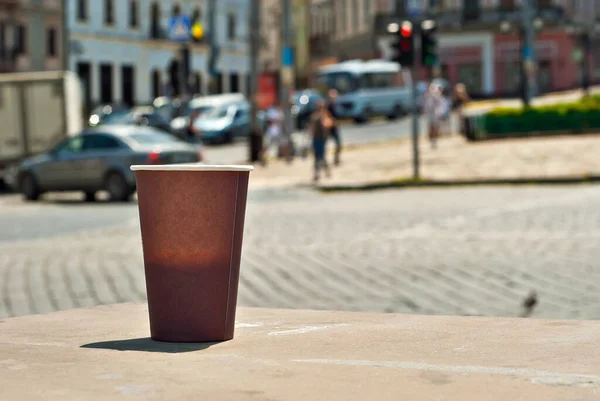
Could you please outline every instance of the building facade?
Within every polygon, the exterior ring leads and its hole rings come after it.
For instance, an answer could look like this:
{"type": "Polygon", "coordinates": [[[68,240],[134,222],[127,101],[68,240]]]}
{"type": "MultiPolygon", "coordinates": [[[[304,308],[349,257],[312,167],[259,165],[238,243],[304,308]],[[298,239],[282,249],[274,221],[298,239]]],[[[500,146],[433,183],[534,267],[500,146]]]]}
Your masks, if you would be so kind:
{"type": "MultiPolygon", "coordinates": [[[[434,72],[454,82],[464,82],[472,94],[483,96],[512,96],[517,94],[523,72],[521,66],[522,38],[522,0],[313,0],[311,7],[311,54],[313,65],[347,59],[367,59],[380,57],[377,40],[387,35],[385,28],[388,22],[403,19],[420,19],[431,18],[438,21],[439,65],[434,72]],[[329,19],[325,10],[334,17],[329,19]]],[[[600,19],[600,0],[537,0],[536,37],[534,45],[534,53],[537,61],[535,75],[538,80],[538,87],[542,92],[573,88],[580,84],[584,65],[581,59],[581,31],[592,32],[600,19]]],[[[587,56],[592,81],[600,81],[600,45],[592,34],[592,45],[587,56]]],[[[427,71],[419,70],[420,78],[427,78],[427,71]]]]}
{"type": "Polygon", "coordinates": [[[63,9],[61,0],[0,0],[0,72],[15,72],[53,70],[59,70],[63,68],[63,9]]]}
{"type": "MultiPolygon", "coordinates": [[[[150,102],[153,98],[171,93],[169,69],[175,59],[180,58],[182,45],[168,40],[168,26],[173,17],[181,14],[196,17],[206,31],[208,11],[206,0],[185,1],[167,0],[68,0],[68,21],[70,36],[69,68],[78,73],[82,81],[86,104],[111,103],[141,104],[150,102]]],[[[217,92],[225,93],[246,91],[249,67],[248,46],[248,0],[216,0],[215,5],[216,42],[220,50],[216,69],[218,74],[216,78],[217,92]]],[[[188,73],[187,80],[188,91],[199,94],[208,93],[208,44],[202,41],[186,44],[188,73]]]]}
{"type": "MultiPolygon", "coordinates": [[[[281,57],[283,46],[282,25],[284,18],[281,8],[281,0],[262,0],[260,12],[260,32],[261,42],[259,70],[262,75],[279,83],[279,74],[281,67],[281,57]]],[[[312,0],[291,0],[291,8],[293,40],[289,45],[293,48],[294,56],[295,88],[303,88],[308,85],[311,69],[310,39],[311,19],[310,13],[312,0]]]]}

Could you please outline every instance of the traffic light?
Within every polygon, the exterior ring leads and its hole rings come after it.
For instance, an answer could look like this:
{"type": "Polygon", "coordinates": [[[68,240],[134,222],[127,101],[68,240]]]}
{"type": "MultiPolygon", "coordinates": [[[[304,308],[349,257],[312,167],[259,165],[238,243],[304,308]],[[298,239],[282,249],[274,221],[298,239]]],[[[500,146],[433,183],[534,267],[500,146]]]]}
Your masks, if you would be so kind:
{"type": "Polygon", "coordinates": [[[392,46],[394,53],[391,60],[398,63],[403,67],[412,67],[414,64],[414,39],[413,24],[409,21],[404,21],[400,24],[391,24],[388,30],[395,35],[392,46]]]}
{"type": "Polygon", "coordinates": [[[421,61],[423,66],[430,67],[437,65],[438,61],[437,27],[434,20],[427,20],[423,22],[421,28],[421,61]]]}
{"type": "Polygon", "coordinates": [[[191,22],[191,37],[194,42],[199,42],[203,41],[204,37],[204,28],[202,24],[201,19],[200,13],[197,9],[192,15],[191,22]]]}

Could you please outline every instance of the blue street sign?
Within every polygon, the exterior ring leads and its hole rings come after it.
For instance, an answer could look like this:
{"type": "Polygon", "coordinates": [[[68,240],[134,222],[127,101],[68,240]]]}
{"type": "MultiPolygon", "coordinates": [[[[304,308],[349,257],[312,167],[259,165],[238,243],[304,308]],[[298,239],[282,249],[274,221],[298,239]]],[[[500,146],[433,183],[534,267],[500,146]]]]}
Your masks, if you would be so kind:
{"type": "Polygon", "coordinates": [[[420,15],[422,12],[421,4],[418,3],[421,3],[415,0],[407,0],[406,4],[405,2],[406,7],[408,10],[409,15],[416,17],[420,15]]]}
{"type": "Polygon", "coordinates": [[[282,58],[282,62],[283,66],[294,66],[294,58],[293,49],[288,47],[283,49],[282,58]]]}
{"type": "Polygon", "coordinates": [[[532,53],[531,48],[526,46],[526,47],[523,48],[523,58],[526,60],[528,60],[532,58],[532,53]]]}
{"type": "Polygon", "coordinates": [[[183,15],[179,15],[172,18],[169,23],[168,34],[169,40],[181,42],[185,42],[191,39],[191,23],[189,17],[183,15]]]}

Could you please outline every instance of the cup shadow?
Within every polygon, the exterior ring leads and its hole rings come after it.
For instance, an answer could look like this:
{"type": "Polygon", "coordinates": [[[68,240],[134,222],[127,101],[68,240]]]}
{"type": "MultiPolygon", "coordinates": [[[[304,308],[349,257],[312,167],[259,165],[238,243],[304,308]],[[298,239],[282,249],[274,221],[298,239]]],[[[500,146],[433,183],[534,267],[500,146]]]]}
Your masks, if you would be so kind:
{"type": "Polygon", "coordinates": [[[102,349],[121,351],[157,352],[158,353],[182,353],[199,351],[207,349],[212,346],[220,343],[216,342],[196,343],[179,343],[155,341],[148,337],[143,338],[136,338],[132,339],[108,341],[85,344],[79,348],[102,349]]]}

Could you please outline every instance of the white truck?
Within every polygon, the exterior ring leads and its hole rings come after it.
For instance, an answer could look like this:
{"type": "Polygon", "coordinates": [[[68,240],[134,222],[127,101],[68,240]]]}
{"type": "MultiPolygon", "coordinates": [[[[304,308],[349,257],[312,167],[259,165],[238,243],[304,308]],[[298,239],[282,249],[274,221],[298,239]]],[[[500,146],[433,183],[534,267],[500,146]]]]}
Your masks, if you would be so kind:
{"type": "Polygon", "coordinates": [[[78,76],[74,72],[62,71],[54,72],[36,72],[0,74],[0,187],[3,183],[9,186],[13,185],[13,169],[25,158],[46,151],[64,137],[74,135],[82,130],[83,123],[82,112],[82,90],[78,76]]]}

